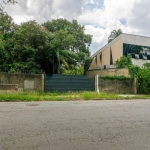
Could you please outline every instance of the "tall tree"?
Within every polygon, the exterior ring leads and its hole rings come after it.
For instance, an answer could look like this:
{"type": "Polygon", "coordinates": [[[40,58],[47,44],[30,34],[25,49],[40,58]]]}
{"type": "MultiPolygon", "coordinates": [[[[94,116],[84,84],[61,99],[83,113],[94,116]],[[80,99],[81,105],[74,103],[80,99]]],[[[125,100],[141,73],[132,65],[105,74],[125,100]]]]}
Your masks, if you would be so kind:
{"type": "Polygon", "coordinates": [[[3,10],[4,6],[3,8],[3,4],[12,4],[19,3],[15,0],[3,0],[2,3],[0,1],[0,11],[3,10]]]}
{"type": "Polygon", "coordinates": [[[122,34],[122,30],[120,29],[116,30],[113,30],[108,38],[108,44],[110,42],[121,34],[122,34]]]}
{"type": "Polygon", "coordinates": [[[15,26],[16,26],[13,21],[11,17],[5,12],[4,12],[2,8],[0,11],[0,33],[1,45],[0,43],[1,47],[1,52],[0,52],[3,57],[0,57],[0,69],[3,70],[5,69],[6,70],[8,66],[9,63],[12,63],[10,62],[11,58],[10,52],[12,47],[12,32],[15,26]]]}
{"type": "Polygon", "coordinates": [[[52,35],[53,33],[54,39],[52,40],[53,54],[54,54],[53,57],[55,63],[52,65],[56,65],[57,67],[57,70],[54,66],[54,73],[60,73],[60,67],[66,65],[64,64],[68,64],[69,67],[68,68],[74,69],[79,61],[81,65],[85,60],[85,59],[89,57],[90,53],[89,51],[89,47],[91,43],[92,37],[91,39],[91,35],[86,35],[84,32],[84,26],[82,26],[75,20],[74,20],[71,22],[70,22],[65,19],[58,19],[56,20],[52,20],[51,22],[49,21],[43,24],[43,27],[47,29],[52,35]],[[60,57],[64,56],[65,53],[65,56],[63,60],[65,60],[65,63],[59,59],[60,57]],[[68,53],[65,52],[68,51],[68,53]],[[68,56],[66,55],[67,53],[68,55],[68,56]],[[81,58],[82,56],[82,60],[81,58]]]}
{"type": "Polygon", "coordinates": [[[11,68],[15,70],[15,69],[26,70],[40,70],[44,69],[43,66],[42,62],[45,58],[45,52],[46,42],[48,42],[49,34],[46,30],[45,30],[38,24],[34,21],[31,21],[24,23],[19,26],[16,26],[16,27],[13,32],[13,37],[12,35],[14,45],[12,51],[11,49],[11,54],[13,59],[13,63],[11,64],[11,68]]]}
{"type": "Polygon", "coordinates": [[[17,3],[17,0],[3,0],[4,3],[8,3],[13,4],[17,3]]]}
{"type": "Polygon", "coordinates": [[[6,13],[2,9],[0,12],[0,70],[6,69],[11,71],[24,70],[42,70],[46,73],[52,74],[53,73],[61,73],[63,69],[71,70],[84,63],[87,58],[89,58],[90,53],[89,51],[89,47],[92,39],[90,35],[86,35],[84,32],[84,26],[81,26],[75,19],[71,22],[64,19],[52,20],[54,21],[44,23],[42,26],[33,21],[26,22],[19,25],[14,24],[12,18],[6,13]]]}

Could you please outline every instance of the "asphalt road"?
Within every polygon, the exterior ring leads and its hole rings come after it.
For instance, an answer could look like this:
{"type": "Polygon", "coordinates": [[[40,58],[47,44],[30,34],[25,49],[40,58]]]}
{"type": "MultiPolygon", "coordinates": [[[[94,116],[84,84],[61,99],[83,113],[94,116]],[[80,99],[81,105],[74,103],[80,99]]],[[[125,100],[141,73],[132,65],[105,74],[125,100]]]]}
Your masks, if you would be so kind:
{"type": "Polygon", "coordinates": [[[150,100],[146,100],[118,101],[114,101],[85,101],[63,102],[39,102],[21,103],[23,102],[15,103],[0,103],[0,150],[150,150],[150,100]]]}

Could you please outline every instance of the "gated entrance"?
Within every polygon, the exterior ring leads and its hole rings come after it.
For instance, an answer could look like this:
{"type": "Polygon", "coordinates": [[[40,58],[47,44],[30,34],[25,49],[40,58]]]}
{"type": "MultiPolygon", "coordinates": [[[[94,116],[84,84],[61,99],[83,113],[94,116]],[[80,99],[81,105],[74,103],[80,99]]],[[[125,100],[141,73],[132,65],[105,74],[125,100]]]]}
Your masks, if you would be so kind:
{"type": "Polygon", "coordinates": [[[59,92],[76,91],[84,91],[82,90],[89,91],[94,91],[95,89],[95,79],[93,78],[89,78],[85,76],[73,75],[60,75],[56,74],[50,75],[45,74],[44,81],[44,91],[47,92],[53,92],[57,91],[59,92]]]}

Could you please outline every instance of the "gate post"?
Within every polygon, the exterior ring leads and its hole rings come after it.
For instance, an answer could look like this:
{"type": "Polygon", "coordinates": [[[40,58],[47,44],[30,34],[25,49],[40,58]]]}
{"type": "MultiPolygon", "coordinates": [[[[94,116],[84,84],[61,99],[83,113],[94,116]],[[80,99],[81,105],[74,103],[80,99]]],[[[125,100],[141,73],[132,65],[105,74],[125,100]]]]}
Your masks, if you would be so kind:
{"type": "Polygon", "coordinates": [[[95,90],[99,95],[99,84],[98,86],[99,80],[98,75],[95,75],[95,90]]]}
{"type": "Polygon", "coordinates": [[[137,94],[137,85],[136,87],[137,78],[134,78],[133,85],[134,94],[137,94]]]}
{"type": "Polygon", "coordinates": [[[44,92],[44,73],[42,73],[42,78],[41,76],[42,80],[42,92],[44,92]]]}

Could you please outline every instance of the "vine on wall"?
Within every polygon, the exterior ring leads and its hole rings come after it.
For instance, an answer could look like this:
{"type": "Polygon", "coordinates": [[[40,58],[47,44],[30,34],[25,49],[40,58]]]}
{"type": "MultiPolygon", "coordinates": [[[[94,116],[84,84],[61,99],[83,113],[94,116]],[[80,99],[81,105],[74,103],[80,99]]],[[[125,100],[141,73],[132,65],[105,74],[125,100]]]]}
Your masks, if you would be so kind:
{"type": "Polygon", "coordinates": [[[129,77],[123,76],[119,76],[113,75],[115,76],[102,76],[98,77],[101,79],[108,80],[119,80],[124,81],[132,79],[129,77]]]}
{"type": "Polygon", "coordinates": [[[128,68],[130,75],[131,78],[137,78],[137,84],[136,82],[137,88],[137,92],[140,94],[150,94],[150,63],[146,63],[141,67],[131,64],[131,62],[132,61],[128,60],[132,58],[127,57],[127,59],[123,58],[126,56],[124,56],[122,57],[115,62],[116,67],[119,68],[120,68],[121,65],[124,68],[128,68]]]}

